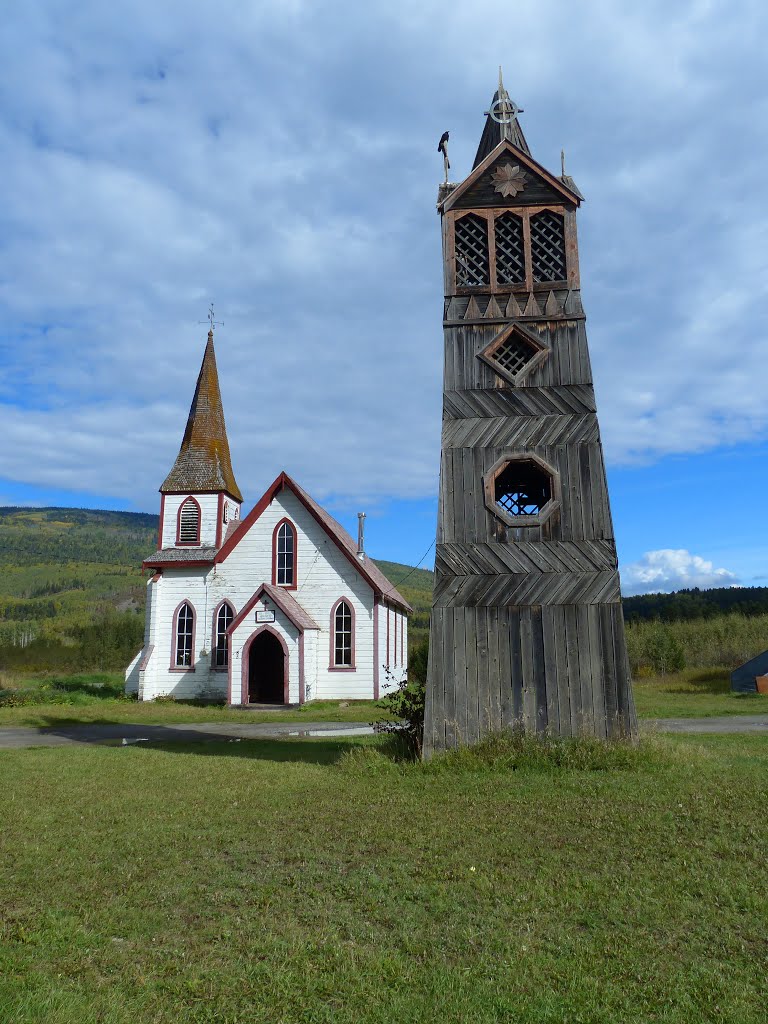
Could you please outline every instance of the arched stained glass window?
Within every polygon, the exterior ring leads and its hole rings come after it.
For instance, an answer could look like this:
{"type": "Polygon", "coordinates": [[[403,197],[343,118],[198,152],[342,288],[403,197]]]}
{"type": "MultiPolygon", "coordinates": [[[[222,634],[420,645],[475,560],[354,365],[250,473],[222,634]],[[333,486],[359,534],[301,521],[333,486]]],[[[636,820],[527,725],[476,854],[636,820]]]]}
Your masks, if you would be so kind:
{"type": "Polygon", "coordinates": [[[175,654],[174,667],[192,667],[193,661],[194,621],[194,612],[189,602],[184,601],[179,608],[176,617],[175,654]]]}
{"type": "Polygon", "coordinates": [[[214,630],[215,636],[214,668],[226,668],[228,664],[228,643],[227,630],[234,619],[234,610],[228,602],[224,602],[217,610],[214,630]]]}
{"type": "Polygon", "coordinates": [[[345,600],[341,600],[335,607],[333,614],[333,667],[353,667],[353,630],[354,622],[352,608],[345,600]]]}

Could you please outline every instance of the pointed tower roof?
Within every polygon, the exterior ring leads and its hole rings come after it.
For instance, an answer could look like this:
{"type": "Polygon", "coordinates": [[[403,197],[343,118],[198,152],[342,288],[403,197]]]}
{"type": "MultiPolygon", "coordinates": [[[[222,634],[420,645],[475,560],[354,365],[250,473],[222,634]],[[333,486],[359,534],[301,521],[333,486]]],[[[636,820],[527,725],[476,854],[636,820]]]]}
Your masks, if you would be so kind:
{"type": "Polygon", "coordinates": [[[212,329],[209,334],[181,447],[174,465],[160,489],[160,493],[206,493],[224,491],[239,502],[243,500],[233,473],[217,372],[212,329]]]}
{"type": "Polygon", "coordinates": [[[500,66],[498,89],[494,94],[491,106],[486,115],[486,121],[473,166],[474,170],[499,144],[505,139],[530,156],[529,148],[517,118],[517,114],[522,111],[511,99],[503,84],[501,67],[500,66]]]}

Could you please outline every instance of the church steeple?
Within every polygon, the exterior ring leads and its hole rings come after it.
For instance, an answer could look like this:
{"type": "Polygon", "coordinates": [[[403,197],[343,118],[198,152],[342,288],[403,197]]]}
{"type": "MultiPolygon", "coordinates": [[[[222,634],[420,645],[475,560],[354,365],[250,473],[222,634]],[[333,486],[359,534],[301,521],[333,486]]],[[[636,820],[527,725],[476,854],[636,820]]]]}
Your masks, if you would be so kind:
{"type": "Polygon", "coordinates": [[[498,88],[494,95],[490,108],[486,113],[486,122],[472,168],[476,167],[505,139],[530,156],[530,151],[517,117],[518,113],[523,112],[510,97],[503,84],[502,71],[500,66],[498,88]]]}
{"type": "Polygon", "coordinates": [[[159,490],[164,494],[188,492],[200,494],[224,492],[239,502],[243,500],[232,468],[217,371],[212,330],[210,330],[180,450],[173,467],[159,490]]]}

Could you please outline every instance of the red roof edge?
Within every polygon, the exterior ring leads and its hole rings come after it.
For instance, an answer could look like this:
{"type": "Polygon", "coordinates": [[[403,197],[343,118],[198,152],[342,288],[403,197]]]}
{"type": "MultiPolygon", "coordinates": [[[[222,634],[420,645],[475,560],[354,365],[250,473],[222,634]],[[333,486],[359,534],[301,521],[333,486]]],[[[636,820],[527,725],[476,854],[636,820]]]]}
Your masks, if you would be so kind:
{"type": "Polygon", "coordinates": [[[142,568],[178,568],[210,566],[214,564],[214,559],[194,560],[175,560],[171,561],[159,560],[154,560],[150,558],[142,562],[142,568]]]}
{"type": "Polygon", "coordinates": [[[392,585],[390,590],[384,591],[378,581],[372,577],[365,564],[353,554],[323,520],[314,502],[284,470],[278,476],[251,511],[242,521],[238,528],[219,550],[215,557],[215,562],[219,563],[225,559],[258,519],[274,497],[285,487],[289,488],[323,530],[333,541],[341,552],[371,586],[376,597],[389,599],[393,604],[397,604],[408,611],[412,611],[411,607],[392,585]]]}
{"type": "Polygon", "coordinates": [[[303,623],[297,620],[297,615],[283,595],[274,587],[262,582],[249,600],[227,629],[227,633],[233,632],[254,608],[262,594],[267,593],[269,597],[280,609],[299,631],[303,632],[307,629],[320,629],[308,613],[304,612],[307,622],[303,623]],[[312,625],[307,624],[311,621],[312,625]]]}
{"type": "Polygon", "coordinates": [[[279,491],[283,489],[289,479],[282,471],[265,492],[256,504],[218,551],[214,559],[215,564],[222,562],[230,553],[261,515],[279,491]]]}

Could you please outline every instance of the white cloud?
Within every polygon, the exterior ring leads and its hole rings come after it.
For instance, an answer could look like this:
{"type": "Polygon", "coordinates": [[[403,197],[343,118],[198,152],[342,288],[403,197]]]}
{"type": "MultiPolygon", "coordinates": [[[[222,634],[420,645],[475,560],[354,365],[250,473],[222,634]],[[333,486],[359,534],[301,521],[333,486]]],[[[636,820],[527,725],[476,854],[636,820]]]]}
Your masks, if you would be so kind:
{"type": "MultiPolygon", "coordinates": [[[[324,4],[195,0],[117,0],[110,5],[43,0],[13,8],[0,41],[0,148],[4,177],[0,225],[0,354],[5,370],[0,397],[9,439],[0,450],[0,478],[111,495],[149,509],[178,448],[204,342],[202,320],[211,297],[224,324],[216,344],[235,467],[242,489],[252,496],[284,465],[321,496],[420,497],[436,491],[442,361],[440,240],[434,201],[441,168],[435,140],[449,126],[455,172],[469,171],[500,62],[512,93],[525,109],[524,126],[536,157],[552,167],[564,142],[570,169],[588,199],[580,215],[582,274],[604,441],[613,462],[653,458],[766,436],[768,409],[759,386],[768,357],[768,217],[762,197],[767,141],[753,128],[766,108],[762,49],[768,18],[764,4],[742,0],[727,11],[703,0],[628,9],[585,0],[567,32],[546,36],[547,58],[502,33],[497,53],[477,27],[509,16],[500,0],[441,7],[397,0],[324,4]]],[[[535,38],[564,15],[562,0],[522,0],[515,8],[516,38],[535,38]]]]}
{"type": "Polygon", "coordinates": [[[683,549],[663,549],[646,552],[639,561],[623,566],[621,570],[622,590],[627,595],[658,592],[670,592],[682,589],[724,587],[738,584],[737,576],[726,568],[715,568],[714,563],[683,549]]]}

